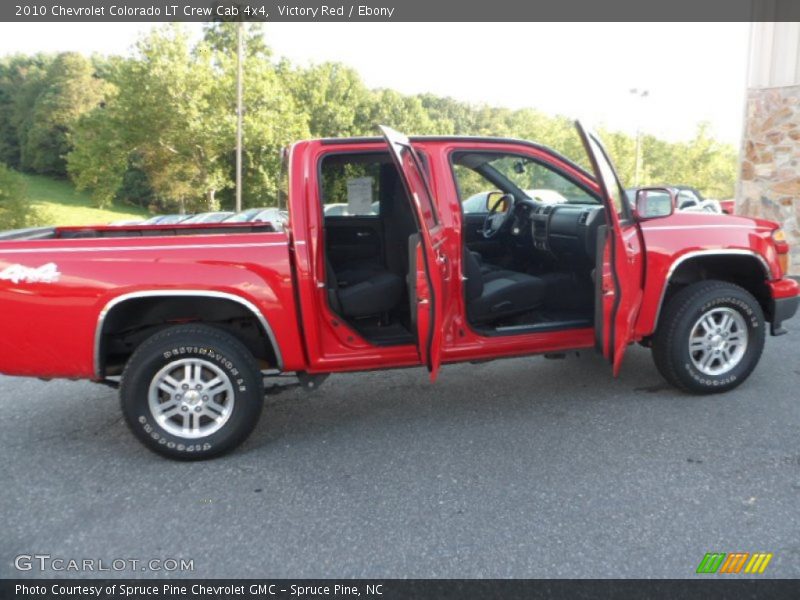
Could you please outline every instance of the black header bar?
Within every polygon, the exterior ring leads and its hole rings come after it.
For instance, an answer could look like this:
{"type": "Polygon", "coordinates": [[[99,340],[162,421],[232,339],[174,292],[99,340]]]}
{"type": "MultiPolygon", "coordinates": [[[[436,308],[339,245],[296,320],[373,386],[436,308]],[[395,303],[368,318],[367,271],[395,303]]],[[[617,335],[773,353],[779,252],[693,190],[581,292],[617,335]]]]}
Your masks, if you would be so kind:
{"type": "Polygon", "coordinates": [[[360,580],[257,580],[122,579],[0,580],[0,599],[46,599],[73,600],[122,598],[140,600],[152,598],[166,598],[176,600],[227,599],[250,600],[403,600],[407,599],[428,600],[514,599],[626,600],[633,598],[646,598],[650,600],[728,600],[732,598],[746,598],[750,600],[797,598],[798,581],[744,577],[733,579],[717,576],[699,576],[695,579],[679,580],[360,580]]]}
{"type": "Polygon", "coordinates": [[[11,22],[172,22],[176,21],[197,22],[218,21],[371,22],[384,21],[407,22],[579,22],[641,22],[646,21],[705,22],[800,21],[800,0],[364,0],[342,2],[335,0],[326,3],[311,0],[302,2],[267,0],[1,0],[0,5],[0,21],[11,22]]]}

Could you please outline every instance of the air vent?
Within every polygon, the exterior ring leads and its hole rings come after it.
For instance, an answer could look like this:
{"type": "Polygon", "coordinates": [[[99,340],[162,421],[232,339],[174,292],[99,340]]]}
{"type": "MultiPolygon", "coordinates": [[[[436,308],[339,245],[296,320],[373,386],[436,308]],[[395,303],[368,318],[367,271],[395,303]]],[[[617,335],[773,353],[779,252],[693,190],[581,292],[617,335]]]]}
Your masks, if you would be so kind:
{"type": "Polygon", "coordinates": [[[553,206],[551,205],[546,205],[543,207],[542,214],[547,215],[549,215],[552,211],[553,206]]]}
{"type": "Polygon", "coordinates": [[[579,223],[580,225],[584,225],[587,223],[589,215],[589,211],[585,211],[580,215],[579,219],[579,223]]]}

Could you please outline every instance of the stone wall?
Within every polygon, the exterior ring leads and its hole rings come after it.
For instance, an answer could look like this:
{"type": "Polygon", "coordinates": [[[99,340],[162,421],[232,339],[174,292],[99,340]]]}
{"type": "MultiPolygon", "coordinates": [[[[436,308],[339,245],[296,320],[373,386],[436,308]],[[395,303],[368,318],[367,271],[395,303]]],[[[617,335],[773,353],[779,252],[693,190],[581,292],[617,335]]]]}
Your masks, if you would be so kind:
{"type": "Polygon", "coordinates": [[[748,91],[739,186],[737,195],[736,214],[765,218],[781,223],[792,246],[791,273],[800,276],[800,85],[775,88],[752,89],[748,91]]]}

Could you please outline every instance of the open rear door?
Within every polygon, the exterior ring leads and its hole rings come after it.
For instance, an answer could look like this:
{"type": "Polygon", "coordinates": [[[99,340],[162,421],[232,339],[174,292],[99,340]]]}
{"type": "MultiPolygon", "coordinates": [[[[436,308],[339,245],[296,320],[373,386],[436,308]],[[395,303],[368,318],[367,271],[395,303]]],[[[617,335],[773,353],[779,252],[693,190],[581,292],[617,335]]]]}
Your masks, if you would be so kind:
{"type": "Polygon", "coordinates": [[[595,284],[598,288],[595,329],[598,348],[613,366],[614,376],[618,374],[626,348],[633,340],[633,329],[641,305],[643,290],[643,257],[641,237],[625,193],[606,151],[595,134],[586,130],[580,122],[575,123],[593,167],[594,172],[602,193],[607,215],[605,243],[602,252],[598,252],[598,262],[595,274],[595,284]]]}
{"type": "Polygon", "coordinates": [[[444,280],[448,263],[443,247],[444,233],[428,179],[421,160],[406,136],[385,126],[379,127],[388,144],[395,162],[400,172],[408,197],[412,199],[421,236],[411,236],[408,250],[410,254],[408,283],[411,300],[412,319],[415,323],[421,362],[427,366],[432,381],[435,381],[441,361],[443,318],[444,280]]]}

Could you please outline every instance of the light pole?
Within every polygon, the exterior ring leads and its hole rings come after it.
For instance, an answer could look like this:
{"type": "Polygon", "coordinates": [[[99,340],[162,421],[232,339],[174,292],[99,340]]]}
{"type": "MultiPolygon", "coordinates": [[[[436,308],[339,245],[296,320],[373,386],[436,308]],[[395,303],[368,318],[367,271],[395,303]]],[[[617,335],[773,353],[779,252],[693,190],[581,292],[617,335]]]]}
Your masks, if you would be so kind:
{"type": "Polygon", "coordinates": [[[237,128],[236,151],[236,196],[235,200],[236,208],[236,212],[242,211],[242,150],[243,128],[243,88],[242,84],[243,72],[243,28],[244,24],[241,20],[237,25],[237,77],[236,81],[237,87],[237,128]]]}
{"type": "MultiPolygon", "coordinates": [[[[634,187],[638,187],[640,183],[642,164],[641,131],[641,108],[637,111],[636,120],[635,155],[634,187]]],[[[643,100],[649,96],[649,90],[643,89],[633,88],[628,91],[635,97],[643,101],[643,100]]]]}

